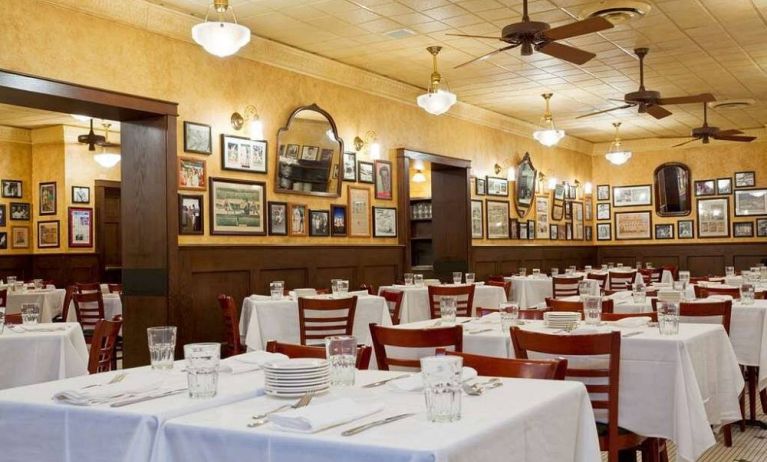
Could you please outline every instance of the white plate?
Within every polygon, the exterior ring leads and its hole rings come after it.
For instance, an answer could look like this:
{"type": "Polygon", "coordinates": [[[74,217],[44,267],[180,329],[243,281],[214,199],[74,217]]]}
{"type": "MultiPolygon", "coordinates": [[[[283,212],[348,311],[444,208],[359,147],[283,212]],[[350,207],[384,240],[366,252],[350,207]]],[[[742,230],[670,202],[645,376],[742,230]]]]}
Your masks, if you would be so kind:
{"type": "Polygon", "coordinates": [[[278,393],[303,393],[321,391],[328,389],[330,386],[329,382],[323,384],[310,386],[298,387],[287,387],[269,386],[265,387],[265,391],[270,391],[278,393]]]}
{"type": "Polygon", "coordinates": [[[321,372],[301,374],[290,374],[286,375],[278,374],[265,374],[265,378],[273,380],[282,380],[291,381],[311,379],[319,378],[324,377],[329,377],[329,371],[321,371],[321,372]]]}
{"type": "Polygon", "coordinates": [[[269,389],[280,390],[305,390],[317,388],[321,388],[329,385],[329,380],[320,381],[311,383],[305,383],[289,385],[284,384],[268,383],[270,382],[265,383],[265,388],[269,389]]]}
{"type": "MultiPolygon", "coordinates": [[[[265,393],[270,396],[286,398],[296,398],[301,397],[307,393],[303,391],[301,392],[295,391],[281,391],[265,389],[265,393]]],[[[315,395],[327,392],[329,390],[329,386],[323,389],[312,391],[315,395]]]]}
{"type": "Polygon", "coordinates": [[[320,369],[329,367],[329,362],[325,359],[301,358],[296,358],[285,361],[272,361],[264,363],[262,367],[264,370],[283,371],[291,372],[289,371],[320,369]]]}

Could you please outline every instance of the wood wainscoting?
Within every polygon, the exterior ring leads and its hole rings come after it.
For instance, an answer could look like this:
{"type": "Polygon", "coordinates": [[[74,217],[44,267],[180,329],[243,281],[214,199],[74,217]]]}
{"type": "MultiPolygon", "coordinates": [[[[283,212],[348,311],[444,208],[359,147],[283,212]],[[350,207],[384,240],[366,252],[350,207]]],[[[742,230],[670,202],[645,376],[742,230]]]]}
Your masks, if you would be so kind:
{"type": "Polygon", "coordinates": [[[558,268],[562,273],[568,266],[575,265],[581,269],[584,265],[593,265],[596,259],[596,247],[589,246],[473,246],[472,268],[476,274],[477,280],[485,280],[489,275],[505,274],[517,272],[518,268],[523,267],[527,269],[527,274],[530,274],[533,268],[538,268],[543,272],[548,272],[553,267],[558,268]]]}
{"type": "Polygon", "coordinates": [[[97,282],[102,280],[99,268],[99,260],[97,255],[92,253],[58,253],[56,254],[42,254],[12,255],[0,256],[0,279],[5,279],[9,276],[15,276],[21,280],[29,280],[35,278],[50,280],[58,287],[62,288],[77,282],[97,282]]]}

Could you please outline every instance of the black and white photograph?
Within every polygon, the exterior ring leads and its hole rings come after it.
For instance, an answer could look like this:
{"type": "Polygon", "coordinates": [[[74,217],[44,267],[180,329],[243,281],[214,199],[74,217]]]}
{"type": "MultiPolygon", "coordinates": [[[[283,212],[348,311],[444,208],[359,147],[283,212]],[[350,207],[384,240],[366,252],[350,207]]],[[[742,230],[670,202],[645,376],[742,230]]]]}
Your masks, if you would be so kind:
{"type": "Polygon", "coordinates": [[[269,235],[278,235],[283,236],[288,235],[288,204],[285,202],[278,202],[268,201],[268,223],[269,235]]]}
{"type": "Polygon", "coordinates": [[[565,198],[566,193],[566,189],[564,184],[558,183],[560,184],[556,184],[553,191],[553,195],[554,201],[563,201],[565,198]]]}
{"type": "Polygon", "coordinates": [[[471,200],[471,228],[472,238],[477,239],[482,239],[484,236],[484,230],[483,201],[479,200],[471,200]]]}
{"type": "Polygon", "coordinates": [[[746,171],[742,172],[735,172],[735,188],[748,188],[756,186],[755,175],[755,171],[746,171]]]}
{"type": "Polygon", "coordinates": [[[301,151],[300,160],[315,161],[321,160],[319,158],[319,146],[303,145],[301,151]]]}
{"type": "Polygon", "coordinates": [[[708,196],[713,196],[717,194],[716,184],[716,180],[711,179],[709,180],[700,180],[694,182],[695,188],[695,197],[708,196]]]}
{"type": "Polygon", "coordinates": [[[558,232],[558,225],[554,224],[550,224],[549,226],[550,230],[549,231],[549,235],[551,240],[555,240],[559,239],[558,232]]]}
{"type": "Polygon", "coordinates": [[[353,182],[357,180],[356,153],[352,152],[345,152],[343,155],[343,174],[342,181],[348,181],[353,182]]]}
{"type": "Polygon", "coordinates": [[[759,237],[767,237],[767,218],[760,218],[756,220],[756,236],[759,237]]]}
{"type": "Polygon", "coordinates": [[[300,156],[300,150],[301,146],[297,144],[288,144],[286,149],[284,155],[287,159],[298,160],[300,156]]]}
{"type": "Polygon", "coordinates": [[[309,210],[309,236],[330,236],[330,215],[328,210],[309,210]]]}
{"type": "Polygon", "coordinates": [[[597,220],[610,220],[611,216],[611,208],[610,203],[597,203],[597,220]]]}
{"type": "Polygon", "coordinates": [[[674,237],[674,228],[673,224],[655,224],[654,234],[656,240],[660,240],[673,239],[674,237]]]}
{"type": "Polygon", "coordinates": [[[608,185],[597,185],[596,189],[597,197],[597,201],[609,201],[610,199],[610,186],[608,185]]]}
{"type": "Polygon", "coordinates": [[[377,160],[374,162],[375,174],[375,199],[390,200],[393,198],[392,165],[390,161],[377,160]]]}
{"type": "Polygon", "coordinates": [[[681,220],[677,222],[677,235],[678,239],[694,239],[694,220],[681,220]]]}
{"type": "Polygon", "coordinates": [[[222,156],[222,169],[227,170],[242,171],[256,173],[267,173],[267,162],[268,156],[267,145],[267,141],[263,140],[252,140],[248,138],[221,134],[222,156]]]}
{"type": "Polygon", "coordinates": [[[331,207],[331,235],[337,237],[348,236],[347,227],[347,206],[334,204],[331,207]]]}
{"type": "Polygon", "coordinates": [[[396,208],[384,207],[377,207],[373,206],[373,237],[397,237],[397,231],[396,208]]]}
{"type": "Polygon", "coordinates": [[[358,182],[363,183],[375,184],[375,175],[374,164],[371,162],[361,161],[357,161],[358,171],[358,182]]]}
{"type": "Polygon", "coordinates": [[[7,232],[0,232],[0,250],[4,250],[8,248],[8,241],[7,232]]]}
{"type": "Polygon", "coordinates": [[[736,190],[734,193],[735,195],[735,216],[741,217],[746,216],[763,216],[767,215],[767,188],[761,189],[736,190]]]}
{"type": "Polygon", "coordinates": [[[597,226],[597,241],[606,241],[611,240],[611,232],[612,228],[610,223],[597,223],[596,228],[597,226]]]}
{"type": "Polygon", "coordinates": [[[732,183],[732,178],[718,178],[716,181],[717,195],[725,195],[732,194],[733,190],[732,183]]]}
{"type": "Polygon", "coordinates": [[[593,230],[592,226],[589,225],[584,227],[584,240],[588,241],[592,241],[593,239],[593,230]]]}
{"type": "Polygon", "coordinates": [[[2,190],[2,198],[23,198],[22,181],[14,180],[1,180],[2,190]]]}
{"type": "Polygon", "coordinates": [[[528,228],[527,236],[528,240],[532,240],[536,239],[536,224],[535,220],[528,220],[527,223],[527,230],[528,228]]]}
{"type": "Polygon", "coordinates": [[[184,131],[184,150],[185,152],[209,155],[212,154],[212,135],[210,125],[187,121],[184,121],[183,129],[184,131]]]}
{"type": "Polygon", "coordinates": [[[203,196],[199,195],[191,195],[179,194],[179,235],[201,235],[204,231],[203,196]]]}
{"type": "Polygon", "coordinates": [[[733,222],[733,237],[739,238],[748,237],[754,237],[754,222],[733,222]]]}
{"type": "Polygon", "coordinates": [[[7,213],[7,209],[5,204],[0,204],[0,227],[5,227],[7,218],[6,219],[7,213]]]}
{"type": "Polygon", "coordinates": [[[518,235],[518,239],[523,240],[528,240],[528,227],[526,222],[524,221],[519,221],[518,227],[519,229],[518,235]]]}
{"type": "Polygon", "coordinates": [[[86,204],[90,203],[90,187],[80,186],[72,186],[71,195],[71,200],[73,204],[86,204]]]}
{"type": "Polygon", "coordinates": [[[652,203],[652,189],[651,185],[634,185],[630,186],[614,186],[612,189],[612,202],[614,207],[629,207],[651,205],[652,203]]]}
{"type": "Polygon", "coordinates": [[[210,234],[235,235],[266,235],[267,231],[266,204],[266,192],[265,183],[221,178],[210,178],[210,196],[209,200],[210,218],[210,234]]]}
{"type": "Polygon", "coordinates": [[[508,180],[503,178],[492,177],[488,176],[486,179],[486,194],[489,196],[497,196],[508,197],[508,180]]]}
{"type": "MultiPolygon", "coordinates": [[[[509,203],[506,201],[501,201],[487,200],[485,206],[486,208],[485,212],[486,218],[485,227],[487,235],[487,239],[508,239],[510,235],[509,230],[509,203]]],[[[523,228],[520,225],[520,230],[523,228]]]]}
{"type": "Polygon", "coordinates": [[[10,220],[21,221],[29,221],[31,217],[30,204],[28,203],[22,203],[10,202],[10,220]]]}
{"type": "Polygon", "coordinates": [[[517,218],[511,218],[509,221],[509,226],[508,230],[509,232],[509,236],[507,236],[511,239],[519,239],[519,232],[520,224],[517,218]]]}
{"type": "Polygon", "coordinates": [[[486,180],[481,178],[475,178],[475,195],[479,196],[483,196],[486,195],[486,180]]]}

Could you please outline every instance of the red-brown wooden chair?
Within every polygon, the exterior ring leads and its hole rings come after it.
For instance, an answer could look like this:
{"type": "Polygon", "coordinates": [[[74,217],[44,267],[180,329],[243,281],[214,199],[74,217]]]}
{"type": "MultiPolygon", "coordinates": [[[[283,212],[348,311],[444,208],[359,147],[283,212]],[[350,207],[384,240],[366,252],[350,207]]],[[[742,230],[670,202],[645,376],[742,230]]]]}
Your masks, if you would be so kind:
{"type": "MultiPolygon", "coordinates": [[[[118,333],[115,343],[115,352],[113,356],[113,369],[117,369],[117,361],[123,359],[124,347],[123,336],[118,333]]],[[[112,321],[117,322],[123,323],[123,316],[118,314],[118,315],[113,316],[112,321]]]]}
{"type": "Polygon", "coordinates": [[[111,284],[107,284],[108,290],[110,294],[115,294],[122,295],[123,291],[123,285],[121,284],[115,284],[109,283],[111,284]]]}
{"type": "Polygon", "coordinates": [[[568,296],[579,295],[578,286],[583,278],[581,277],[563,277],[557,276],[552,278],[552,290],[553,298],[567,297],[568,296]]]}
{"type": "Polygon", "coordinates": [[[113,370],[116,364],[115,355],[115,348],[118,334],[122,325],[122,321],[110,321],[101,319],[96,323],[90,347],[88,366],[88,370],[90,374],[94,374],[113,370]]]}
{"type": "Polygon", "coordinates": [[[300,338],[300,343],[305,346],[310,342],[316,344],[324,342],[325,337],[336,335],[352,335],[357,299],[356,295],[348,298],[337,299],[299,298],[298,303],[300,338]],[[345,314],[338,314],[338,312],[345,312],[345,314]],[[331,317],[326,315],[332,313],[331,317]]]}
{"type": "Polygon", "coordinates": [[[741,299],[740,289],[731,287],[718,287],[714,286],[704,287],[697,284],[694,288],[696,298],[706,298],[712,295],[726,295],[730,296],[734,299],[741,299]]]}
{"type": "MultiPolygon", "coordinates": [[[[421,329],[408,329],[379,326],[375,324],[370,324],[370,331],[377,364],[379,370],[389,370],[390,366],[421,369],[419,359],[407,359],[391,357],[387,354],[386,347],[423,348],[439,348],[453,347],[454,351],[462,352],[463,330],[461,325],[449,327],[421,329]]],[[[426,353],[421,356],[432,354],[426,353]]]]}
{"type": "Polygon", "coordinates": [[[68,315],[72,301],[72,295],[75,291],[75,286],[71,285],[65,288],[65,295],[62,307],[61,314],[56,316],[51,320],[54,322],[67,322],[68,315]]]}
{"type": "Polygon", "coordinates": [[[367,291],[369,295],[376,295],[376,291],[374,286],[372,284],[364,283],[360,285],[359,290],[365,290],[367,291]]]}
{"type": "Polygon", "coordinates": [[[501,282],[505,282],[505,277],[506,276],[498,274],[500,275],[492,275],[488,276],[487,281],[488,282],[492,281],[501,282]]]}
{"type": "Polygon", "coordinates": [[[239,327],[239,322],[237,308],[233,298],[224,294],[220,294],[217,298],[220,309],[221,308],[223,317],[225,338],[221,349],[222,357],[227,357],[236,355],[246,352],[246,347],[241,342],[239,327]]]}
{"type": "Polygon", "coordinates": [[[404,295],[404,291],[386,290],[381,290],[379,295],[384,298],[391,316],[392,321],[393,325],[400,325],[400,316],[402,300],[404,295]]]}
{"type": "Polygon", "coordinates": [[[75,292],[81,294],[86,293],[101,292],[101,287],[100,283],[75,283],[75,292]]]}
{"type": "Polygon", "coordinates": [[[0,290],[0,307],[5,307],[7,304],[7,289],[4,289],[0,290]]]}
{"type": "Polygon", "coordinates": [[[502,280],[498,281],[499,280],[489,280],[484,283],[488,286],[494,286],[503,288],[506,295],[506,300],[509,300],[511,297],[511,281],[502,280]]]}
{"type": "Polygon", "coordinates": [[[104,304],[101,290],[96,292],[76,293],[72,295],[77,317],[77,321],[81,326],[86,342],[90,344],[95,332],[95,328],[99,321],[104,319],[104,304]]]}
{"type": "MultiPolygon", "coordinates": [[[[565,301],[547,297],[545,299],[547,307],[552,311],[570,311],[583,312],[583,302],[579,301],[565,301]]],[[[602,299],[602,313],[612,313],[614,310],[614,301],[611,299],[602,299]]]]}
{"type": "Polygon", "coordinates": [[[657,283],[661,282],[663,269],[661,268],[646,268],[638,270],[642,276],[648,278],[644,281],[647,283],[657,283]]]}
{"type": "MultiPolygon", "coordinates": [[[[326,348],[323,346],[312,346],[284,343],[271,340],[266,343],[266,351],[273,353],[281,353],[291,358],[326,358],[326,348]]],[[[356,362],[356,368],[360,370],[368,370],[372,352],[372,346],[359,345],[357,349],[356,362]]]]}
{"type": "Polygon", "coordinates": [[[440,310],[440,299],[444,296],[452,296],[456,297],[456,316],[471,317],[473,310],[473,301],[475,289],[475,285],[470,285],[449,287],[443,286],[428,286],[428,296],[431,318],[436,319],[441,317],[440,310]]]}
{"type": "Polygon", "coordinates": [[[586,277],[588,279],[596,280],[598,283],[600,290],[604,290],[608,288],[606,286],[608,278],[608,274],[606,274],[588,273],[586,277]]]}
{"type": "Polygon", "coordinates": [[[22,324],[23,321],[20,313],[16,313],[14,314],[6,314],[5,317],[5,324],[22,324]]]}
{"type": "Polygon", "coordinates": [[[458,356],[463,358],[463,366],[475,369],[480,376],[497,376],[501,377],[535,379],[554,380],[564,380],[567,367],[567,360],[563,359],[549,360],[512,359],[493,357],[449,351],[439,348],[436,353],[451,356],[458,356]]]}
{"type": "Polygon", "coordinates": [[[621,271],[609,271],[609,290],[625,290],[629,289],[634,282],[636,275],[636,271],[627,272],[621,271]]]}

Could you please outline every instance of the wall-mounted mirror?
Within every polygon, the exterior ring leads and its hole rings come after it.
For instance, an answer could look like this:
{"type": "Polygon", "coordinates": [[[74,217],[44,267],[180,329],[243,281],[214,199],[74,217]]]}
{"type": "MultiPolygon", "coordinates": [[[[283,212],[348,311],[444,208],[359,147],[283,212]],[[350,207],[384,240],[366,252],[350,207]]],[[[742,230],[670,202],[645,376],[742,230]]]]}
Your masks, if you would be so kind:
{"type": "Polygon", "coordinates": [[[516,192],[514,202],[519,218],[525,217],[530,209],[535,195],[535,190],[537,171],[532,164],[529,153],[526,152],[522,160],[518,166],[516,176],[515,192],[516,192]]]}
{"type": "Polygon", "coordinates": [[[656,209],[656,213],[660,216],[685,216],[691,214],[691,189],[690,172],[689,167],[681,163],[664,163],[657,168],[654,173],[654,189],[656,209]]]}
{"type": "Polygon", "coordinates": [[[343,151],[343,141],[339,138],[334,120],[327,112],[316,105],[298,107],[290,116],[285,127],[280,129],[277,136],[278,156],[278,166],[276,178],[276,192],[324,196],[329,197],[341,197],[341,180],[339,168],[343,151]]]}

